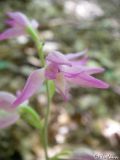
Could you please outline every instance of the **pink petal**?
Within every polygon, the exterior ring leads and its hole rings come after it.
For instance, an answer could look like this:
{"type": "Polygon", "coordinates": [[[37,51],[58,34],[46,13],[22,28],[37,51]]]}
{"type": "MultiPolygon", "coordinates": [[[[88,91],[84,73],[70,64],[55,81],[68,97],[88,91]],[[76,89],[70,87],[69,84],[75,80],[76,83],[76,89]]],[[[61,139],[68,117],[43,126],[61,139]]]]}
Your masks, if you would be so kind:
{"type": "Polygon", "coordinates": [[[13,124],[19,119],[19,115],[15,112],[10,112],[6,113],[8,112],[4,113],[6,112],[1,112],[0,115],[0,128],[5,128],[13,124]]]}
{"type": "Polygon", "coordinates": [[[68,81],[73,83],[74,84],[80,85],[82,87],[91,87],[104,89],[109,87],[110,86],[106,83],[91,76],[86,74],[82,74],[73,78],[67,78],[68,81]]]}
{"type": "Polygon", "coordinates": [[[3,40],[15,37],[19,36],[24,34],[24,31],[22,29],[18,28],[12,28],[8,29],[2,33],[0,35],[0,40],[3,40]]]}
{"type": "Polygon", "coordinates": [[[9,111],[13,110],[13,107],[12,109],[11,104],[15,101],[16,97],[10,93],[2,91],[1,93],[0,91],[0,109],[7,110],[5,111],[9,111]]]}
{"type": "Polygon", "coordinates": [[[73,67],[65,66],[61,66],[60,68],[60,72],[62,72],[65,76],[69,77],[73,77],[78,75],[83,72],[83,69],[82,68],[84,67],[80,68],[76,67],[72,66],[73,67]]]}
{"type": "Polygon", "coordinates": [[[58,92],[62,95],[65,101],[68,100],[69,97],[67,85],[64,75],[62,73],[58,73],[56,79],[54,80],[55,84],[56,87],[58,92]]]}
{"type": "Polygon", "coordinates": [[[55,51],[50,53],[49,53],[47,57],[46,56],[46,60],[47,60],[53,63],[60,65],[66,65],[71,66],[71,64],[69,60],[65,57],[66,56],[61,53],[57,51],[55,51]]]}
{"type": "Polygon", "coordinates": [[[51,79],[55,79],[59,69],[58,67],[59,66],[54,63],[50,63],[50,65],[49,63],[45,70],[45,74],[46,78],[51,79]]]}
{"type": "Polygon", "coordinates": [[[86,73],[91,75],[92,74],[100,73],[104,71],[104,69],[99,67],[92,68],[88,67],[85,67],[81,65],[78,67],[79,66],[75,67],[77,66],[70,67],[66,66],[62,66],[60,67],[60,71],[64,73],[65,76],[73,78],[71,77],[74,77],[78,75],[82,75],[80,74],[86,73]]]}
{"type": "Polygon", "coordinates": [[[33,95],[41,86],[44,80],[44,69],[40,69],[36,70],[29,75],[31,76],[29,76],[24,88],[21,93],[14,102],[13,105],[15,107],[19,105],[25,101],[33,95]]]}
{"type": "Polygon", "coordinates": [[[93,74],[104,72],[105,69],[101,67],[89,68],[91,67],[85,67],[85,73],[90,74],[90,75],[93,74]]]}
{"type": "Polygon", "coordinates": [[[10,12],[6,14],[15,21],[15,22],[24,27],[29,25],[29,21],[25,15],[23,13],[19,12],[10,12]]]}
{"type": "Polygon", "coordinates": [[[83,65],[87,63],[89,59],[87,55],[85,55],[82,59],[78,60],[73,60],[72,59],[71,64],[75,66],[83,65]]]}
{"type": "Polygon", "coordinates": [[[70,53],[66,55],[65,55],[67,59],[71,60],[75,60],[76,59],[81,58],[81,55],[82,57],[85,53],[86,55],[86,53],[88,50],[89,49],[85,49],[85,50],[80,52],[74,53],[70,53]]]}
{"type": "Polygon", "coordinates": [[[60,72],[61,72],[67,77],[71,77],[71,78],[81,74],[81,73],[85,73],[86,72],[86,68],[82,66],[77,67],[79,66],[75,67],[77,66],[68,67],[70,66],[61,66],[60,68],[60,72]]]}
{"type": "Polygon", "coordinates": [[[5,19],[5,22],[6,24],[11,26],[11,27],[15,26],[14,23],[14,21],[12,20],[7,19],[6,21],[5,19]]]}

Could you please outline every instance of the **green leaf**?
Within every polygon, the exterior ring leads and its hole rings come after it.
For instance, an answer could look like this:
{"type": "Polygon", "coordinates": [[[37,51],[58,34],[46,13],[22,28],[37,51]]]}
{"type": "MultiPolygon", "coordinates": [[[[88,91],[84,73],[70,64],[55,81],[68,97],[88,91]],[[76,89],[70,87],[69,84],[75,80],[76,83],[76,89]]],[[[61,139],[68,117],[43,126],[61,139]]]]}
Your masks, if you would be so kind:
{"type": "Polygon", "coordinates": [[[21,117],[22,118],[28,122],[28,123],[34,127],[42,130],[42,125],[43,127],[42,120],[41,120],[39,115],[32,107],[24,105],[22,105],[24,106],[20,106],[19,109],[19,110],[21,117]]]}
{"type": "Polygon", "coordinates": [[[28,34],[30,35],[35,42],[39,41],[37,30],[30,26],[28,26],[27,29],[28,34]]]}
{"type": "Polygon", "coordinates": [[[49,88],[49,92],[50,98],[51,100],[54,95],[55,91],[55,85],[53,81],[51,80],[49,80],[48,82],[49,88]]]}

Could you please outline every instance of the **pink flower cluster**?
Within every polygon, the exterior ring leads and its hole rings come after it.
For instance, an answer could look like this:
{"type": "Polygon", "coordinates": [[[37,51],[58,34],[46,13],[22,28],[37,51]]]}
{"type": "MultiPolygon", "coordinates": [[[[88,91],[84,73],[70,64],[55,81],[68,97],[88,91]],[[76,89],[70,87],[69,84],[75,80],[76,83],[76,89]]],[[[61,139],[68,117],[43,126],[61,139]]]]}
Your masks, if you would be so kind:
{"type": "MultiPolygon", "coordinates": [[[[109,87],[110,86],[106,83],[100,80],[93,77],[94,74],[99,73],[104,71],[104,69],[99,67],[89,67],[86,65],[88,61],[88,59],[84,53],[85,51],[77,53],[72,53],[65,55],[57,51],[52,51],[54,52],[49,53],[45,61],[46,61],[46,65],[44,68],[33,71],[28,78],[28,79],[21,93],[16,97],[13,95],[9,93],[5,92],[0,92],[0,109],[1,109],[7,113],[6,116],[4,116],[0,117],[0,128],[3,128],[15,123],[19,116],[17,109],[17,108],[32,96],[41,87],[45,80],[53,80],[55,84],[56,88],[57,91],[63,96],[64,100],[68,100],[69,90],[71,85],[78,85],[82,87],[91,87],[104,89],[109,87]]],[[[0,40],[2,40],[10,38],[17,36],[27,34],[26,30],[31,24],[33,28],[34,27],[37,27],[37,23],[35,20],[31,22],[28,20],[26,16],[21,13],[17,12],[11,12],[13,13],[8,13],[8,15],[11,19],[6,21],[11,27],[11,28],[0,34],[0,40]]]]}

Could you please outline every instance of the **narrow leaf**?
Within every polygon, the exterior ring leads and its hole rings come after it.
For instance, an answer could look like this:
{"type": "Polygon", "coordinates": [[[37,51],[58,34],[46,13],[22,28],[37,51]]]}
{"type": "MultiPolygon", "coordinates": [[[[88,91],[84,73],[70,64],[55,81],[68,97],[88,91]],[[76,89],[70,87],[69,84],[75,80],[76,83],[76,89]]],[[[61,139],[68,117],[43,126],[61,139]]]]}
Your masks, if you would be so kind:
{"type": "Polygon", "coordinates": [[[34,127],[42,130],[42,125],[43,127],[42,122],[42,120],[41,120],[39,115],[32,107],[28,106],[20,106],[19,109],[20,115],[21,113],[21,118],[22,118],[28,122],[28,123],[34,127]]]}

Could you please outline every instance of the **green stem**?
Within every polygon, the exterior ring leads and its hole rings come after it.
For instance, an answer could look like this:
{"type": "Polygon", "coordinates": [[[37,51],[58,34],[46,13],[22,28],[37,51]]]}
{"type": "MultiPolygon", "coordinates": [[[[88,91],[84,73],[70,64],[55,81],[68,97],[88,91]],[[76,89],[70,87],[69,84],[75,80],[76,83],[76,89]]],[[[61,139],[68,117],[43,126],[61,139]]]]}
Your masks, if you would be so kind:
{"type": "Polygon", "coordinates": [[[49,87],[48,81],[46,81],[46,86],[47,92],[48,102],[46,110],[45,120],[44,133],[44,141],[45,139],[44,143],[45,147],[44,145],[45,149],[45,154],[46,160],[49,160],[48,153],[47,154],[48,140],[48,130],[49,120],[50,106],[50,100],[49,87]]]}
{"type": "Polygon", "coordinates": [[[43,49],[44,42],[42,40],[41,42],[38,35],[40,34],[36,31],[38,30],[33,29],[30,25],[27,29],[28,33],[30,34],[32,38],[35,43],[36,47],[38,51],[39,58],[41,63],[41,66],[44,67],[45,66],[45,62],[44,58],[43,49]]]}
{"type": "MultiPolygon", "coordinates": [[[[49,160],[48,152],[47,147],[48,149],[48,123],[49,119],[50,107],[50,101],[51,101],[49,89],[49,84],[47,79],[46,84],[47,96],[48,100],[48,104],[46,110],[45,119],[44,126],[44,130],[43,132],[44,136],[41,136],[44,138],[44,142],[43,146],[44,144],[44,148],[45,156],[46,160],[49,160]]],[[[45,62],[43,50],[43,44],[45,44],[40,42],[37,30],[36,30],[29,26],[27,30],[29,34],[30,34],[32,38],[35,43],[36,47],[38,51],[39,59],[40,57],[41,66],[43,67],[45,66],[45,62]]]]}

